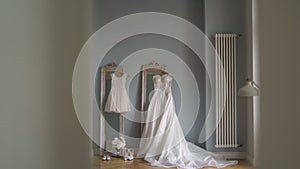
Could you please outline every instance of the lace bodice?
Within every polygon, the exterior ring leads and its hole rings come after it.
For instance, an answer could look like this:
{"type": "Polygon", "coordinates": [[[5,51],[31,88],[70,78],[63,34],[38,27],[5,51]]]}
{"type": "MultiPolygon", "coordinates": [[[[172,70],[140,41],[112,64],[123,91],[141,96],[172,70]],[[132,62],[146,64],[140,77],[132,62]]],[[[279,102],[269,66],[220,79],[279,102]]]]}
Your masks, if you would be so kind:
{"type": "Polygon", "coordinates": [[[171,91],[171,87],[172,79],[173,79],[171,75],[167,74],[165,74],[161,76],[159,75],[157,75],[153,76],[154,88],[155,90],[159,90],[163,92],[169,93],[171,91]]]}

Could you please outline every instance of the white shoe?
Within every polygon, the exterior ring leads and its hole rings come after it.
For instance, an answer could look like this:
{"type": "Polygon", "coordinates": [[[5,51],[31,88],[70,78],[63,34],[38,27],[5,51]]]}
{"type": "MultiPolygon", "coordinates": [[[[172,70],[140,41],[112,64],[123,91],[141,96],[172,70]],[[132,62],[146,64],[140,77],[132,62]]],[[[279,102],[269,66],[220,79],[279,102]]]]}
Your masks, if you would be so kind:
{"type": "Polygon", "coordinates": [[[111,160],[111,158],[108,154],[106,157],[106,160],[111,160]]]}
{"type": "Polygon", "coordinates": [[[110,160],[111,160],[111,157],[108,155],[104,155],[102,158],[103,161],[110,160]]]}
{"type": "Polygon", "coordinates": [[[125,159],[123,160],[127,161],[128,160],[129,161],[133,160],[133,157],[127,156],[123,158],[125,159]]]}

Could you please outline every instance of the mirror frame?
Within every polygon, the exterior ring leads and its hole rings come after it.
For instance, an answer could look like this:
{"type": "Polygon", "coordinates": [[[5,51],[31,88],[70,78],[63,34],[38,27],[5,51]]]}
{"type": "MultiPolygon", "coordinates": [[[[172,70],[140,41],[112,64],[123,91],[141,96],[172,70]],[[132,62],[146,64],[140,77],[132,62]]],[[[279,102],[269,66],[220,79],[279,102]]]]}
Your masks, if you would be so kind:
{"type": "MultiPolygon", "coordinates": [[[[110,74],[116,71],[124,72],[123,71],[123,67],[117,65],[113,63],[113,64],[101,67],[101,80],[100,99],[100,155],[104,155],[106,150],[106,143],[105,120],[105,116],[106,112],[104,111],[106,103],[106,97],[105,99],[106,92],[106,88],[105,84],[107,79],[111,79],[111,75],[110,74]]],[[[124,136],[124,118],[123,113],[118,113],[119,115],[119,137],[124,136]]]]}
{"type": "Polygon", "coordinates": [[[147,86],[147,75],[150,74],[156,75],[157,74],[167,74],[166,67],[164,64],[160,64],[153,60],[149,63],[144,65],[142,65],[142,83],[141,100],[141,130],[143,133],[144,123],[144,118],[143,116],[146,110],[146,104],[147,86]]]}

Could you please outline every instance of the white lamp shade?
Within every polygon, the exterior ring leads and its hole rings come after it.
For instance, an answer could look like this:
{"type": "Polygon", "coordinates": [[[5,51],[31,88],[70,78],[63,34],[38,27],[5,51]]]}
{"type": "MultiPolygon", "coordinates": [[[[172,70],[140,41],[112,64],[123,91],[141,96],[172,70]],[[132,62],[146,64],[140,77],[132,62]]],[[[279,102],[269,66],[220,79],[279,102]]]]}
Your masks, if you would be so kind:
{"type": "Polygon", "coordinates": [[[240,96],[259,96],[260,94],[260,93],[259,89],[254,86],[253,85],[253,81],[249,81],[247,80],[245,85],[239,89],[238,94],[240,96]]]}

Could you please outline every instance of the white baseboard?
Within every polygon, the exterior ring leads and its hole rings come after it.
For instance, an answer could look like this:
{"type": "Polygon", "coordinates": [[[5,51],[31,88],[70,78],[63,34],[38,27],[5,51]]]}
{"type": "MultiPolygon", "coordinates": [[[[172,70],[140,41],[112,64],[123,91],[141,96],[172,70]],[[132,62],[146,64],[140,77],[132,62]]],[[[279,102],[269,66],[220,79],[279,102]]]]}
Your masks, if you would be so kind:
{"type": "MultiPolygon", "coordinates": [[[[222,156],[226,159],[235,159],[239,160],[241,159],[245,160],[245,159],[252,165],[254,164],[254,160],[252,156],[245,152],[212,152],[214,153],[222,156]]],[[[93,152],[94,155],[100,155],[100,149],[98,148],[96,149],[94,149],[93,152]]],[[[134,151],[135,156],[137,152],[137,148],[133,148],[134,150],[134,151]]]]}
{"type": "Polygon", "coordinates": [[[214,152],[214,153],[222,156],[226,159],[247,159],[247,155],[246,152],[214,152]]]}

